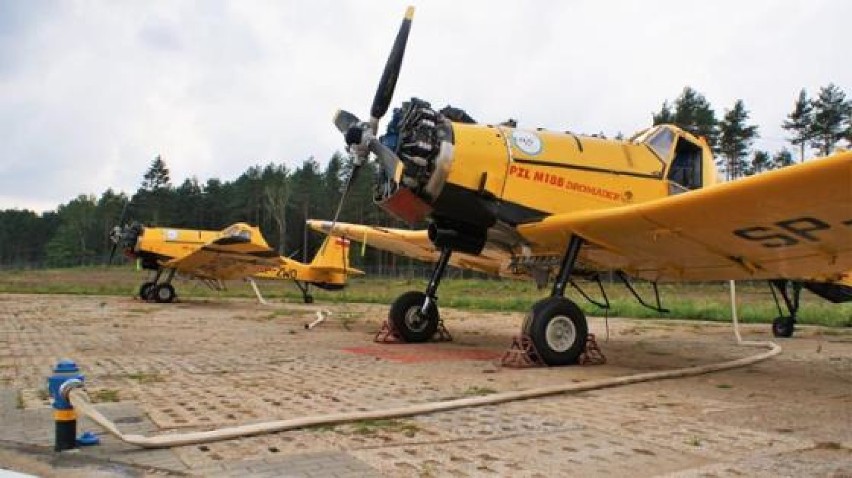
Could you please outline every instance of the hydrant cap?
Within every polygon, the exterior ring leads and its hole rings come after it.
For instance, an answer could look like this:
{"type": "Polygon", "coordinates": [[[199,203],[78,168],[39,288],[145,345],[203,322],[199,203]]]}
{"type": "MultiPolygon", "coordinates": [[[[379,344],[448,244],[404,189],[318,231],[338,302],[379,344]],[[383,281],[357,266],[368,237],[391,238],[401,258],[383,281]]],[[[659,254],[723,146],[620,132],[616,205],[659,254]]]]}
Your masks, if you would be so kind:
{"type": "Polygon", "coordinates": [[[79,369],[74,361],[67,359],[63,359],[58,362],[55,367],[54,372],[57,373],[74,373],[79,372],[79,369]]]}

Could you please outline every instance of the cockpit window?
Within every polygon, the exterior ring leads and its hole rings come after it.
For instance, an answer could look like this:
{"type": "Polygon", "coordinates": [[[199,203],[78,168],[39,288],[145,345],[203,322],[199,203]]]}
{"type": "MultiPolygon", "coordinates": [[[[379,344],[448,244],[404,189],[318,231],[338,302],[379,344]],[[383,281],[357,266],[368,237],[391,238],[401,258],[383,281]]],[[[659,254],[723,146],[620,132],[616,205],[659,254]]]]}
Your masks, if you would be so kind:
{"type": "Polygon", "coordinates": [[[658,129],[646,139],[644,141],[662,160],[666,161],[670,156],[675,137],[672,131],[669,128],[663,127],[658,129]]]}
{"type": "Polygon", "coordinates": [[[251,230],[241,228],[237,226],[233,227],[229,228],[224,232],[224,236],[229,237],[242,238],[240,239],[250,240],[251,236],[251,230]]]}

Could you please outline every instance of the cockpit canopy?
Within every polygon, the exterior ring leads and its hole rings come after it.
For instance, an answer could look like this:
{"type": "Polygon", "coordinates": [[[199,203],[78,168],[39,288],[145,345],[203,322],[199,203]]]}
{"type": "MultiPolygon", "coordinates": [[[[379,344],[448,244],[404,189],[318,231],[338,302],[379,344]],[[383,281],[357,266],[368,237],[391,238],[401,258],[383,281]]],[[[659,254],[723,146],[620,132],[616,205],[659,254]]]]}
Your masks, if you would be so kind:
{"type": "Polygon", "coordinates": [[[703,148],[695,142],[695,138],[670,125],[658,125],[641,131],[628,140],[635,144],[644,144],[660,158],[667,166],[666,178],[670,181],[670,194],[675,194],[701,188],[703,184],[703,148]]]}

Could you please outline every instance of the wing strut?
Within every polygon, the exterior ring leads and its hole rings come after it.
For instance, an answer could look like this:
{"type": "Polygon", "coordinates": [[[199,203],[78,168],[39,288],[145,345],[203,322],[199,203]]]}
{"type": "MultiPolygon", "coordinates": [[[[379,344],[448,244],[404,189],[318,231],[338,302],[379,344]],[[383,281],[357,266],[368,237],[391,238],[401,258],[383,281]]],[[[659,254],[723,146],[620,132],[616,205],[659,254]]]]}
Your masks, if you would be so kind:
{"type": "Polygon", "coordinates": [[[583,297],[589,302],[601,309],[608,311],[611,307],[609,300],[599,274],[595,273],[593,279],[597,284],[602,295],[602,301],[596,300],[590,297],[590,295],[579,286],[574,280],[570,279],[569,280],[570,285],[583,297]]]}
{"type": "Polygon", "coordinates": [[[670,310],[662,307],[658,287],[656,282],[652,282],[652,284],[655,296],[656,306],[646,303],[634,288],[628,276],[622,271],[620,270],[615,273],[641,305],[649,309],[656,311],[661,314],[670,312],[670,310]]]}

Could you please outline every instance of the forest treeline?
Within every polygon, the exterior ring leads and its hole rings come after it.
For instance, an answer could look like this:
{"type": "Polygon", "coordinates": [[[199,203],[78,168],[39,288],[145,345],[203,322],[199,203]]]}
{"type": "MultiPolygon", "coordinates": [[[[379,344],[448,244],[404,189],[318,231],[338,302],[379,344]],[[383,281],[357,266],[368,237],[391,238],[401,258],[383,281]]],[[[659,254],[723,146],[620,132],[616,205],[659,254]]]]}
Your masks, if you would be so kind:
{"type": "MultiPolygon", "coordinates": [[[[112,245],[108,238],[110,230],[119,223],[126,205],[125,222],[137,221],[143,224],[183,228],[219,230],[235,222],[247,222],[259,226],[268,242],[282,254],[304,260],[310,258],[323,239],[315,233],[306,231],[305,220],[309,218],[331,218],[340,199],[342,187],[349,175],[350,165],[347,155],[336,153],[322,164],[311,157],[295,168],[279,162],[252,166],[234,180],[186,178],[178,184],[172,181],[166,161],[158,155],[143,174],[140,188],[131,194],[108,189],[99,196],[83,194],[51,211],[39,214],[29,210],[9,209],[0,211],[0,268],[62,267],[104,263],[112,245]]],[[[841,88],[829,83],[811,98],[803,88],[796,98],[791,111],[782,122],[792,149],[773,151],[756,150],[751,147],[760,134],[758,127],[749,122],[749,111],[741,99],[718,115],[703,95],[687,86],[675,100],[663,102],[660,110],[652,114],[653,124],[672,123],[706,139],[714,152],[720,173],[730,180],[802,161],[811,152],[824,156],[840,145],[852,145],[852,102],[841,88]]],[[[372,203],[372,176],[362,173],[351,189],[340,216],[340,221],[404,227],[372,203]]],[[[353,254],[353,263],[374,273],[395,269],[397,257],[367,248],[365,255],[353,254]]]]}

